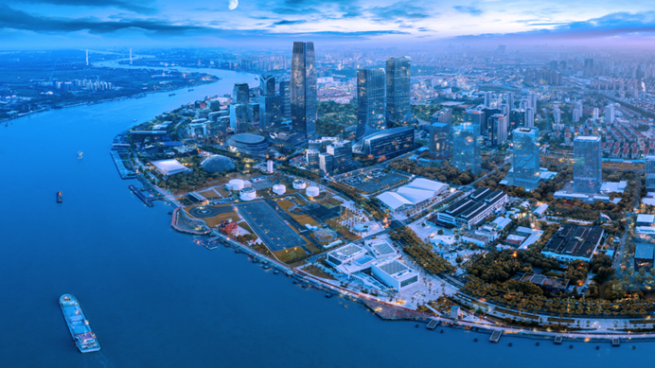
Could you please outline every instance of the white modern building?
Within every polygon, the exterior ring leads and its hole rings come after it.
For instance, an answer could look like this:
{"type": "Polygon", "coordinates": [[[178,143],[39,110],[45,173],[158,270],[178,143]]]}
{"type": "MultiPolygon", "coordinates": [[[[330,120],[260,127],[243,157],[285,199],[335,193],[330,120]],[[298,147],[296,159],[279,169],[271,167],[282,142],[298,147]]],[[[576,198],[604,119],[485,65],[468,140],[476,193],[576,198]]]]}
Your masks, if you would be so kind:
{"type": "Polygon", "coordinates": [[[376,197],[382,202],[384,207],[393,213],[400,211],[407,210],[426,203],[432,200],[439,195],[447,191],[449,185],[436,181],[419,178],[406,185],[400,187],[394,192],[390,191],[384,192],[376,197]]]}
{"type": "Polygon", "coordinates": [[[386,259],[372,264],[371,271],[375,278],[376,278],[389,287],[393,288],[398,291],[402,291],[404,289],[414,285],[420,281],[421,277],[417,272],[395,259],[386,259]]]}
{"type": "Polygon", "coordinates": [[[180,173],[188,172],[192,172],[192,170],[183,165],[175,159],[168,160],[164,160],[156,161],[151,162],[157,169],[161,174],[167,177],[173,175],[180,173]]]}

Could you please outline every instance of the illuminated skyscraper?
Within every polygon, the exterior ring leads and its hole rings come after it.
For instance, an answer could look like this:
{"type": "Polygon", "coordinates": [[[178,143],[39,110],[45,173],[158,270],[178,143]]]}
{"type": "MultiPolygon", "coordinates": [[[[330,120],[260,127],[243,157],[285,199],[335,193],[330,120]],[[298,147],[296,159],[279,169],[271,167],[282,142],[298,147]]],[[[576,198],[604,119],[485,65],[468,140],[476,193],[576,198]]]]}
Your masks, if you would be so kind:
{"type": "Polygon", "coordinates": [[[513,131],[513,154],[512,158],[513,170],[513,185],[520,186],[527,190],[532,190],[537,188],[540,180],[540,153],[538,144],[539,132],[538,128],[519,128],[513,131]]]}
{"type": "Polygon", "coordinates": [[[398,123],[402,122],[410,111],[410,75],[411,59],[408,57],[401,57],[397,58],[389,58],[386,62],[386,104],[386,116],[391,122],[398,123]]]}
{"type": "Polygon", "coordinates": [[[452,124],[446,123],[434,122],[430,127],[430,143],[429,147],[430,151],[430,159],[437,160],[446,160],[452,158],[452,124]]]}
{"type": "Polygon", "coordinates": [[[249,87],[247,83],[236,83],[234,86],[232,99],[234,104],[235,103],[242,104],[247,104],[249,101],[249,87]]]}
{"type": "Polygon", "coordinates": [[[361,69],[357,71],[357,94],[358,108],[357,112],[358,124],[356,134],[356,139],[360,139],[386,127],[385,114],[385,73],[383,69],[361,69]]]}
{"type": "Polygon", "coordinates": [[[281,115],[283,119],[291,119],[291,110],[290,85],[291,81],[281,81],[279,84],[279,90],[281,98],[281,115]]]}
{"type": "Polygon", "coordinates": [[[577,193],[599,193],[602,182],[602,163],[601,140],[600,136],[585,136],[579,135],[574,140],[574,191],[577,193]]]}
{"type": "Polygon", "coordinates": [[[260,78],[260,85],[261,95],[264,96],[270,96],[275,95],[275,77],[272,75],[261,75],[260,78]]]}
{"type": "Polygon", "coordinates": [[[260,78],[260,84],[261,96],[259,96],[259,127],[262,132],[266,132],[280,123],[282,119],[281,112],[282,99],[280,95],[275,93],[275,77],[271,75],[262,75],[260,78]]]}
{"type": "Polygon", "coordinates": [[[291,109],[291,117],[293,130],[302,134],[307,138],[315,135],[315,126],[317,114],[316,108],[317,100],[317,74],[315,60],[314,46],[313,42],[294,42],[292,56],[290,95],[291,109]]]}
{"type": "Polygon", "coordinates": [[[247,104],[230,104],[230,126],[231,130],[235,133],[248,133],[248,108],[247,104]]]}
{"type": "Polygon", "coordinates": [[[482,138],[480,135],[479,125],[471,123],[464,123],[457,126],[453,127],[453,164],[458,170],[463,171],[471,170],[471,173],[476,175],[480,173],[481,167],[481,162],[480,147],[482,143],[482,138]]]}

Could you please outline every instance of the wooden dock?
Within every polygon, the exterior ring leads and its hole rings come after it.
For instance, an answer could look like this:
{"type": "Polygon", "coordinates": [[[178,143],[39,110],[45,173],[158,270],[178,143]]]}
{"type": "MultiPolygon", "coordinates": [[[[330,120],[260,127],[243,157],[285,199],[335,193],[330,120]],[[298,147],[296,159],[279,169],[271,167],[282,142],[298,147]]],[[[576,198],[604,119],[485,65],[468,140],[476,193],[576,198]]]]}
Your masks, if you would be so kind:
{"type": "Polygon", "coordinates": [[[556,336],[554,340],[554,344],[559,345],[561,345],[563,341],[563,337],[561,336],[556,336]]]}
{"type": "Polygon", "coordinates": [[[147,206],[152,207],[154,206],[150,199],[145,196],[138,188],[133,185],[130,185],[129,188],[136,196],[144,202],[147,206]]]}
{"type": "Polygon", "coordinates": [[[489,340],[492,343],[498,343],[503,333],[503,331],[499,330],[495,330],[490,337],[489,340]]]}
{"type": "Polygon", "coordinates": [[[429,330],[434,330],[440,323],[441,322],[435,319],[431,319],[429,323],[428,323],[426,328],[429,330]]]}
{"type": "Polygon", "coordinates": [[[619,347],[620,345],[620,338],[616,337],[612,339],[612,346],[615,347],[619,347]]]}

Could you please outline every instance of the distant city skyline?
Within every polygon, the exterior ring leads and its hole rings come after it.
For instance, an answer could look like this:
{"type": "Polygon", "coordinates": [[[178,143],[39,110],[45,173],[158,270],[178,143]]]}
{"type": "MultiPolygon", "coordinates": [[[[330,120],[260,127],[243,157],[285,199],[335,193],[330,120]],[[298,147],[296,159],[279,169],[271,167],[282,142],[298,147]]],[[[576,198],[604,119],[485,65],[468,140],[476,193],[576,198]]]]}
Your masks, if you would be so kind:
{"type": "Polygon", "coordinates": [[[655,14],[649,1],[632,1],[629,5],[605,0],[593,2],[587,0],[569,1],[556,0],[546,3],[531,1],[440,2],[438,6],[428,1],[378,1],[360,0],[344,2],[340,0],[320,1],[315,0],[237,1],[212,2],[204,1],[140,0],[134,1],[108,0],[89,3],[72,0],[17,0],[0,2],[0,33],[5,48],[108,47],[156,47],[179,46],[230,47],[258,46],[282,48],[289,38],[308,38],[328,44],[367,39],[377,45],[410,46],[415,43],[442,41],[457,43],[476,42],[488,46],[503,43],[526,42],[549,43],[553,45],[600,40],[628,46],[631,40],[650,40],[655,29],[655,14]]]}

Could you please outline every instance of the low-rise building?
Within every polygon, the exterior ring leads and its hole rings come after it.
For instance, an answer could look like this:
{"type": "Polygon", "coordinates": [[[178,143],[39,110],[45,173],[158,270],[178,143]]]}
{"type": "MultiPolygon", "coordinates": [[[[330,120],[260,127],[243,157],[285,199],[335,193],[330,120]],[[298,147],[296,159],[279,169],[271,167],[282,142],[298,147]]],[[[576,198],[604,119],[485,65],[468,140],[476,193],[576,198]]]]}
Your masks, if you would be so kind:
{"type": "Polygon", "coordinates": [[[373,264],[371,268],[371,272],[376,278],[389,287],[393,288],[396,290],[400,291],[417,283],[420,281],[420,275],[414,270],[395,259],[392,258],[379,261],[373,264]]]}
{"type": "Polygon", "coordinates": [[[549,241],[542,251],[545,256],[554,258],[564,262],[570,262],[575,260],[590,261],[601,242],[604,234],[604,230],[598,226],[588,227],[571,224],[566,224],[557,231],[549,241]]]}
{"type": "Polygon", "coordinates": [[[451,224],[460,227],[471,228],[479,223],[487,217],[504,206],[509,200],[509,196],[501,191],[496,191],[486,188],[481,188],[474,191],[470,194],[452,204],[442,212],[438,213],[437,217],[438,221],[451,224]]]}

